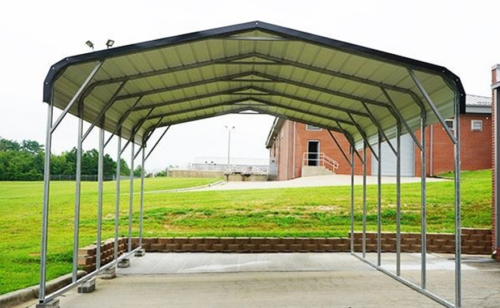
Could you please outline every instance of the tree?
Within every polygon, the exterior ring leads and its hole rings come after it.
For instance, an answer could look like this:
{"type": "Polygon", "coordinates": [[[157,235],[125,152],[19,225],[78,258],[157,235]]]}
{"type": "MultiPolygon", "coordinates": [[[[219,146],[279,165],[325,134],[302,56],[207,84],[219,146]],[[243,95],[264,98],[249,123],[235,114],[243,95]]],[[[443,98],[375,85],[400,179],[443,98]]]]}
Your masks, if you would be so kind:
{"type": "Polygon", "coordinates": [[[140,177],[142,173],[142,172],[146,172],[147,171],[143,170],[141,165],[137,165],[137,166],[134,170],[134,176],[136,177],[140,177]]]}
{"type": "Polygon", "coordinates": [[[23,140],[21,144],[21,150],[25,151],[32,154],[37,154],[43,151],[43,145],[42,145],[36,141],[30,140],[23,140]]]}
{"type": "Polygon", "coordinates": [[[130,174],[130,169],[126,161],[122,158],[121,157],[120,164],[120,174],[125,176],[129,176],[130,174]]]}
{"type": "Polygon", "coordinates": [[[21,148],[21,146],[18,142],[10,140],[4,139],[1,136],[0,139],[0,151],[19,151],[21,148]]]}
{"type": "MultiPolygon", "coordinates": [[[[24,140],[20,143],[16,141],[4,139],[0,137],[0,180],[39,180],[43,179],[45,154],[43,145],[36,141],[30,140],[24,140]]],[[[76,172],[77,149],[73,147],[70,151],[64,152],[60,155],[51,154],[51,174],[56,175],[69,175],[74,176],[76,172]]],[[[98,171],[99,152],[94,149],[82,153],[81,175],[97,175],[98,171]]],[[[103,172],[105,177],[109,178],[115,175],[117,165],[110,155],[105,154],[103,158],[103,172]]],[[[129,175],[130,170],[126,163],[122,158],[121,163],[121,173],[129,175]]]]}

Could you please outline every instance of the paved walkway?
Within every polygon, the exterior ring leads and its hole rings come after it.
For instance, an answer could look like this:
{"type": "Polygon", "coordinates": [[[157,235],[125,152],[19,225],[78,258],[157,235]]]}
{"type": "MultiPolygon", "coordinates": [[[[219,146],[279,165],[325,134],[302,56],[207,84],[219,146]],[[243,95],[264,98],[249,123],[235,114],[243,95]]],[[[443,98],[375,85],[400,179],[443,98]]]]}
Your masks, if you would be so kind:
{"type": "MultiPolygon", "coordinates": [[[[79,294],[74,290],[60,297],[61,308],[106,307],[114,308],[145,307],[349,307],[442,307],[435,302],[374,269],[346,253],[220,254],[189,253],[177,254],[148,253],[145,257],[132,259],[131,267],[118,270],[118,277],[112,280],[97,280],[97,291],[90,294],[79,294]]],[[[464,307],[497,307],[500,300],[498,285],[500,281],[500,265],[485,257],[465,257],[463,267],[464,307]]],[[[446,256],[428,255],[428,289],[453,301],[454,287],[453,262],[446,256]]],[[[420,278],[419,263],[419,254],[402,254],[402,276],[418,284],[420,278]]],[[[395,254],[383,254],[383,262],[388,270],[394,269],[395,254]]],[[[374,260],[376,256],[370,253],[368,257],[374,260]]]]}
{"type": "MultiPolygon", "coordinates": [[[[335,186],[347,186],[351,185],[351,175],[321,175],[323,176],[304,177],[286,181],[251,182],[227,182],[219,185],[197,189],[195,191],[232,190],[259,189],[289,188],[308,187],[335,186]]],[[[419,183],[422,179],[418,177],[401,177],[401,183],[419,183]]],[[[382,177],[382,184],[396,184],[396,178],[394,177],[382,177]]],[[[377,184],[377,176],[367,176],[367,184],[372,185],[377,184]]],[[[355,185],[362,185],[362,176],[355,176],[355,185]]],[[[427,178],[427,182],[447,181],[446,180],[434,178],[427,178]]]]}

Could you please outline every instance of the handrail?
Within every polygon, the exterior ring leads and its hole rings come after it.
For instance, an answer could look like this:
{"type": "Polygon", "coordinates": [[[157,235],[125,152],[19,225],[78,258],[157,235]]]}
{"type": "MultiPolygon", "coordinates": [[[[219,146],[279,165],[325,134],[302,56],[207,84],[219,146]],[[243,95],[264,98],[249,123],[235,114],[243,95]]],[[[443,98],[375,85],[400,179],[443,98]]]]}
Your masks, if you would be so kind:
{"type": "Polygon", "coordinates": [[[324,167],[333,171],[337,170],[340,166],[339,163],[330,157],[326,155],[322,152],[304,152],[303,155],[303,166],[309,166],[308,162],[311,161],[315,161],[317,162],[316,166],[320,166],[324,167]],[[311,159],[310,155],[314,155],[317,157],[312,158],[311,159]]]}

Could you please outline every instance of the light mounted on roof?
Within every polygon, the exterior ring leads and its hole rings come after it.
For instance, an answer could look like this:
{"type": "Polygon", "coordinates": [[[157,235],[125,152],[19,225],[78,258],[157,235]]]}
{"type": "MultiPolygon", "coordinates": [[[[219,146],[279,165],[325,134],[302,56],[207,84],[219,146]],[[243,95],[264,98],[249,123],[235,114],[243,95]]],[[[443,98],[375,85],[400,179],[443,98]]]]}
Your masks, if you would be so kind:
{"type": "Polygon", "coordinates": [[[115,41],[110,39],[108,39],[108,42],[107,40],[106,45],[108,49],[114,45],[115,41]]]}
{"type": "Polygon", "coordinates": [[[86,40],[86,45],[91,48],[94,49],[94,45],[89,39],[87,42],[86,40]]]}

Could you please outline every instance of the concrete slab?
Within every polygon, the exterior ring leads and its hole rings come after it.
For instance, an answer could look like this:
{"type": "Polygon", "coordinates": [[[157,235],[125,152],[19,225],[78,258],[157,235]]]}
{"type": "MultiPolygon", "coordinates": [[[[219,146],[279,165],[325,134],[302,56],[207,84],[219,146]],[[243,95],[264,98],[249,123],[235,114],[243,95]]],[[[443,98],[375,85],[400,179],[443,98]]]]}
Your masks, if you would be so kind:
{"type": "MultiPolygon", "coordinates": [[[[254,182],[228,182],[215,186],[201,188],[192,190],[193,191],[208,191],[231,190],[265,189],[288,188],[311,187],[334,186],[350,186],[351,180],[350,175],[324,175],[320,176],[305,177],[286,181],[254,182]]],[[[401,183],[419,183],[421,179],[414,177],[401,177],[401,183]]],[[[396,184],[396,178],[394,177],[382,177],[382,184],[396,184]]],[[[377,184],[377,176],[367,176],[367,185],[373,185],[377,184]]],[[[362,176],[355,176],[355,185],[362,185],[362,176]]],[[[427,178],[427,182],[447,181],[443,179],[427,178]]]]}
{"type": "MultiPolygon", "coordinates": [[[[340,307],[442,307],[435,302],[374,269],[346,253],[302,253],[264,254],[150,253],[140,258],[134,258],[131,267],[117,270],[118,277],[113,280],[100,280],[95,293],[81,294],[72,291],[60,297],[61,307],[68,308],[99,307],[123,308],[134,307],[340,307]]],[[[481,256],[464,256],[463,271],[463,307],[497,307],[500,302],[498,287],[500,280],[500,264],[481,256]]],[[[454,280],[452,255],[428,255],[428,289],[448,299],[453,300],[454,280]]],[[[419,254],[402,254],[402,276],[418,284],[420,276],[419,266],[420,262],[419,254]]],[[[388,269],[394,269],[395,254],[383,254],[383,264],[388,269]]],[[[376,254],[368,254],[368,258],[374,259],[376,254]]]]}

